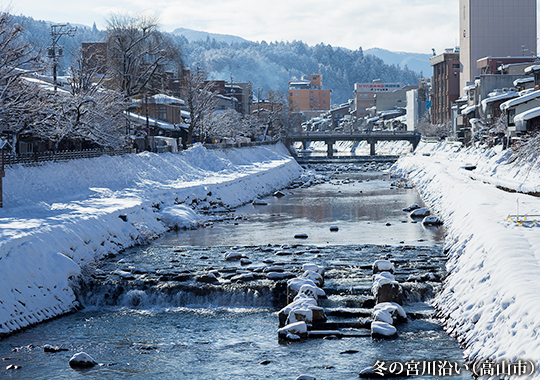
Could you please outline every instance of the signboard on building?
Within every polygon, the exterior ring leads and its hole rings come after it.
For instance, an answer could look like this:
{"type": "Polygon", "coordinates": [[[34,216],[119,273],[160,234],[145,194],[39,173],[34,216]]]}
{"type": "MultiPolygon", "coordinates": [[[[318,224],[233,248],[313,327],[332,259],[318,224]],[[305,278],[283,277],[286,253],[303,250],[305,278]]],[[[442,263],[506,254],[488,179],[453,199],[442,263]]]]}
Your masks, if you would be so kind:
{"type": "Polygon", "coordinates": [[[402,88],[402,85],[399,83],[357,83],[356,86],[356,93],[381,92],[391,92],[402,88]]]}

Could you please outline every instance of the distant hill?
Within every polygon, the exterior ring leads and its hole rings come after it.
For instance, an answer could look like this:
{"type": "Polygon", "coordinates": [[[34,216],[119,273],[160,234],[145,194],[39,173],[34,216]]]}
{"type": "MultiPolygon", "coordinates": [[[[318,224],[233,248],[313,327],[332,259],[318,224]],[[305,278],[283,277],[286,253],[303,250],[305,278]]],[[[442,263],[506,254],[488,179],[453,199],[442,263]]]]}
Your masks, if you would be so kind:
{"type": "Polygon", "coordinates": [[[409,69],[418,73],[422,73],[424,77],[432,77],[432,68],[430,65],[429,60],[432,56],[432,54],[411,53],[403,52],[394,52],[378,48],[372,48],[364,51],[365,54],[373,55],[383,60],[387,64],[399,65],[403,69],[406,65],[409,69]]]}
{"type": "Polygon", "coordinates": [[[203,41],[208,38],[217,40],[215,42],[235,43],[246,42],[247,40],[237,36],[221,34],[217,34],[183,28],[176,28],[171,34],[178,36],[183,36],[190,42],[199,41],[203,41]]]}

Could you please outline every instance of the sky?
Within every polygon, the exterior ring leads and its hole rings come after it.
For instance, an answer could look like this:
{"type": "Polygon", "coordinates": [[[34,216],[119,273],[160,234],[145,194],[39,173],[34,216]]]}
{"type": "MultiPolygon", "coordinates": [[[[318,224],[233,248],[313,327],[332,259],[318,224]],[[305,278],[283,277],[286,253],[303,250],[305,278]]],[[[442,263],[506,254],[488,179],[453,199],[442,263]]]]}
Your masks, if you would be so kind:
{"type": "Polygon", "coordinates": [[[365,49],[376,47],[389,50],[419,53],[431,53],[433,47],[437,52],[455,46],[459,42],[458,21],[459,0],[342,0],[337,2],[328,0],[273,0],[269,1],[249,0],[57,0],[53,2],[40,0],[6,0],[3,7],[16,15],[24,15],[39,20],[92,26],[94,22],[99,29],[105,29],[108,16],[114,13],[135,13],[149,12],[157,16],[163,31],[171,32],[178,27],[213,33],[235,35],[251,41],[286,41],[301,40],[310,45],[323,43],[355,50],[361,47],[365,49]]]}

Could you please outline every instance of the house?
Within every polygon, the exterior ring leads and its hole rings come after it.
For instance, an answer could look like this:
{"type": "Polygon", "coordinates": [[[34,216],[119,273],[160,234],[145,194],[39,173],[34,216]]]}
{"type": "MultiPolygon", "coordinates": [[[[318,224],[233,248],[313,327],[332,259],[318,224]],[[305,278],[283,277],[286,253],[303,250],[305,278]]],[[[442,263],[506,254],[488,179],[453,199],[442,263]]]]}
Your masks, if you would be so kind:
{"type": "Polygon", "coordinates": [[[507,116],[507,123],[509,131],[515,136],[532,130],[537,127],[538,123],[535,119],[539,116],[534,112],[529,112],[537,108],[540,103],[540,90],[537,90],[507,101],[501,104],[500,107],[501,111],[506,112],[507,116]]]}
{"type": "Polygon", "coordinates": [[[390,92],[400,89],[403,87],[401,83],[383,83],[379,80],[375,80],[371,83],[355,83],[354,88],[354,95],[352,107],[352,114],[358,121],[374,116],[368,111],[376,105],[376,98],[378,94],[390,92]]]}

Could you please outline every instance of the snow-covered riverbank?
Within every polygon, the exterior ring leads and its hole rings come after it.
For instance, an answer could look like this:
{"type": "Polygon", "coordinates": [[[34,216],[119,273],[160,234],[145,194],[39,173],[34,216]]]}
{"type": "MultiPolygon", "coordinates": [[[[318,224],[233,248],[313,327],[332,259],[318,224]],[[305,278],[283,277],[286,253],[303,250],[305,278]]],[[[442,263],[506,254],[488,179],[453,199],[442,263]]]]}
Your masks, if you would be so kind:
{"type": "Polygon", "coordinates": [[[32,167],[17,166],[7,169],[4,181],[4,206],[0,213],[0,335],[12,332],[24,327],[70,311],[76,306],[75,296],[69,281],[80,274],[82,270],[100,258],[138,243],[142,243],[167,231],[171,225],[186,226],[197,223],[202,217],[192,209],[197,205],[200,210],[235,207],[285,186],[302,175],[303,171],[282,144],[278,145],[210,152],[199,145],[179,154],[157,154],[145,153],[120,157],[107,156],[32,167]]]}
{"type": "Polygon", "coordinates": [[[448,267],[449,273],[444,290],[437,300],[438,306],[446,318],[447,330],[466,345],[465,354],[472,360],[492,359],[499,363],[504,360],[515,363],[519,360],[533,360],[538,366],[540,359],[540,226],[521,226],[506,218],[512,214],[528,215],[531,220],[535,214],[540,221],[540,199],[534,196],[500,190],[497,186],[522,192],[540,192],[540,169],[508,163],[509,152],[498,149],[488,150],[460,149],[449,144],[421,144],[413,155],[401,158],[395,166],[398,174],[407,176],[416,186],[424,199],[444,221],[448,232],[446,247],[449,258],[448,267]]]}

